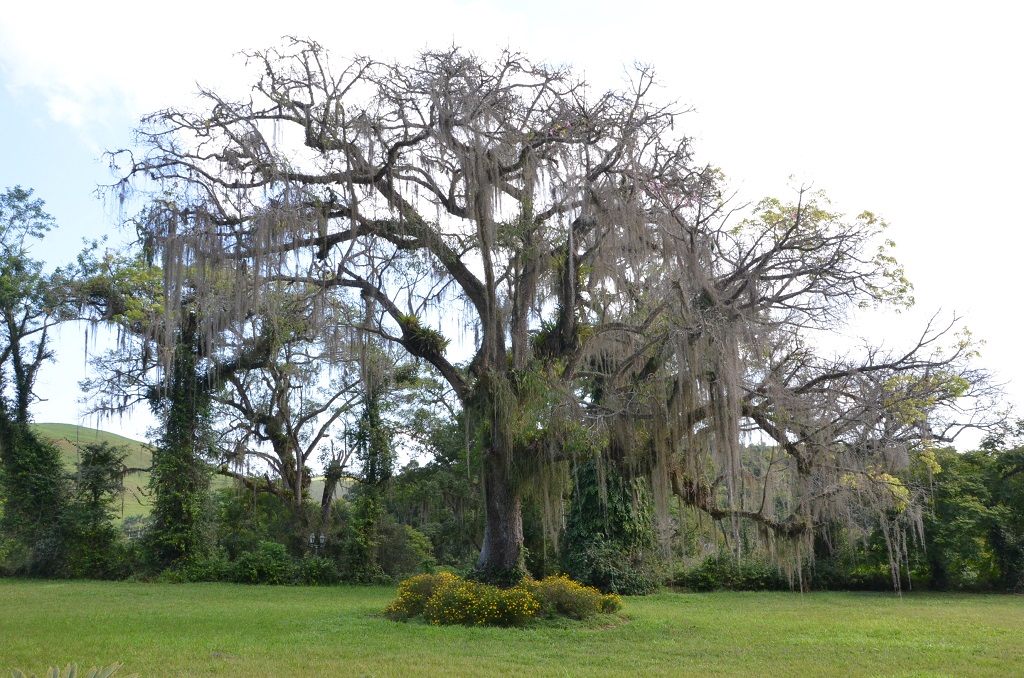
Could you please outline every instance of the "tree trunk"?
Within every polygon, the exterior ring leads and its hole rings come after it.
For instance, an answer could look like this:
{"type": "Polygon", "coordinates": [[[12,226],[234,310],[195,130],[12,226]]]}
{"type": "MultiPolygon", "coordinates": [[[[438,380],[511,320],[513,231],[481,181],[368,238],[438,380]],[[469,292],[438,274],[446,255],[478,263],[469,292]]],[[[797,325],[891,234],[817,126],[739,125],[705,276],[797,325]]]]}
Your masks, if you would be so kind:
{"type": "Polygon", "coordinates": [[[511,478],[502,453],[491,448],[488,452],[484,465],[485,523],[484,540],[477,566],[478,573],[483,580],[498,583],[516,583],[523,573],[523,556],[522,547],[524,541],[520,495],[511,478]]]}

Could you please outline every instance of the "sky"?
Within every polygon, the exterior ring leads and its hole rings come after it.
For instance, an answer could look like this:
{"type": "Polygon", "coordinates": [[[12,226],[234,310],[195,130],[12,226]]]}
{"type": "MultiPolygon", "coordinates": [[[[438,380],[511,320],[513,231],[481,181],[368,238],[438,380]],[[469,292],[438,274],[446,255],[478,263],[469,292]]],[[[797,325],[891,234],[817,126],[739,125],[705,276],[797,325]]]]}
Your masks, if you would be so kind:
{"type": "MultiPolygon", "coordinates": [[[[908,313],[861,316],[840,330],[851,343],[864,339],[897,349],[913,340],[931,316],[969,328],[983,344],[979,363],[1006,383],[1007,404],[1024,403],[1024,363],[1016,347],[1024,217],[1018,202],[1024,182],[1024,134],[1021,87],[1023,4],[1001,1],[948,2],[658,2],[437,0],[285,6],[279,3],[218,1],[53,3],[42,0],[6,8],[0,15],[0,185],[32,187],[61,227],[34,251],[53,266],[73,258],[84,239],[108,236],[111,248],[126,242],[117,207],[96,197],[97,187],[112,180],[102,152],[131,146],[139,116],[167,106],[188,106],[198,85],[244,96],[253,79],[239,51],[274,46],[285,35],[312,37],[340,57],[361,53],[384,59],[406,59],[421,50],[458,45],[485,56],[507,46],[541,62],[570,66],[599,89],[618,86],[633,63],[653,65],[659,81],[658,98],[693,108],[678,124],[694,139],[699,159],[723,169],[739,204],[770,195],[790,199],[801,184],[826,191],[837,210],[854,215],[868,208],[888,221],[897,256],[915,287],[916,307],[908,313]]],[[[86,354],[103,346],[104,337],[72,325],[60,331],[57,363],[47,366],[40,381],[35,420],[97,425],[82,415],[77,384],[86,374],[86,354]]],[[[152,420],[140,412],[122,420],[100,422],[102,428],[140,438],[152,420]]],[[[977,436],[967,436],[958,447],[976,445],[977,436]]]]}

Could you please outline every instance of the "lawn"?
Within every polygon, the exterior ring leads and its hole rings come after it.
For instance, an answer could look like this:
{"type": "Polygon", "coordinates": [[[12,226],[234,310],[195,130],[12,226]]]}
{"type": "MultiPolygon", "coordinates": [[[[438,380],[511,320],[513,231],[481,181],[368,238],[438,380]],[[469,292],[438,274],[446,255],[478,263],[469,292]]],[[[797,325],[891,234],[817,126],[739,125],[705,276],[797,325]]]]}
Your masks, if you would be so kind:
{"type": "Polygon", "coordinates": [[[388,622],[377,614],[395,593],[393,588],[330,587],[326,588],[266,587],[219,584],[184,585],[0,580],[0,676],[14,667],[40,672],[50,663],[104,664],[125,662],[120,675],[136,671],[142,676],[445,676],[483,676],[892,675],[913,676],[1019,675],[1024,665],[1024,598],[1009,596],[909,594],[805,594],[767,593],[663,594],[628,600],[621,616],[604,618],[597,624],[548,624],[526,629],[439,627],[388,622]]]}

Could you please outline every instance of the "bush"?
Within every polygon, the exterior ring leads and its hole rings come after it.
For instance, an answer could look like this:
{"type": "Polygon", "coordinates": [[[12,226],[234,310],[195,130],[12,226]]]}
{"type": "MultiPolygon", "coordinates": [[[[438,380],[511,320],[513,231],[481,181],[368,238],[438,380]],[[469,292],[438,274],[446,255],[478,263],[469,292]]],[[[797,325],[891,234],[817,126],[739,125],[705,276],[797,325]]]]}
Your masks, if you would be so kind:
{"type": "Polygon", "coordinates": [[[385,608],[384,613],[386,617],[394,621],[404,621],[411,618],[422,615],[426,603],[440,587],[458,581],[460,577],[448,572],[441,572],[436,574],[423,574],[404,580],[399,584],[397,597],[385,608]]]}
{"type": "Polygon", "coordinates": [[[424,574],[405,580],[399,585],[398,596],[384,609],[384,616],[395,621],[404,621],[421,615],[430,624],[447,625],[457,624],[468,625],[523,626],[540,613],[549,616],[567,616],[577,619],[583,619],[599,613],[612,613],[622,608],[622,599],[615,594],[602,596],[595,588],[583,586],[563,575],[552,577],[539,581],[528,580],[521,585],[505,589],[474,581],[466,580],[451,573],[443,572],[436,574],[424,574]]]}
{"type": "Polygon", "coordinates": [[[477,591],[485,585],[461,579],[457,579],[442,586],[425,602],[422,614],[423,618],[432,624],[441,625],[451,625],[458,624],[469,625],[473,623],[473,610],[477,601],[477,591]]]}
{"type": "Polygon", "coordinates": [[[233,580],[240,583],[259,584],[285,584],[292,583],[294,576],[294,565],[283,544],[267,541],[260,541],[256,550],[242,554],[234,564],[233,573],[233,580]]]}
{"type": "Polygon", "coordinates": [[[583,585],[564,575],[556,575],[537,581],[528,582],[525,586],[539,601],[544,614],[550,617],[560,615],[582,620],[600,612],[602,595],[596,588],[583,585]]]}
{"type": "Polygon", "coordinates": [[[502,589],[481,583],[458,579],[442,586],[427,600],[422,615],[430,624],[447,625],[458,624],[469,625],[521,626],[526,624],[540,608],[538,601],[525,587],[519,586],[508,589],[502,589]]]}
{"type": "Polygon", "coordinates": [[[699,566],[685,571],[676,577],[675,584],[683,588],[701,592],[720,590],[764,591],[765,590],[791,590],[789,579],[774,566],[753,562],[738,562],[727,556],[713,556],[704,560],[699,566]]]}
{"type": "Polygon", "coordinates": [[[297,582],[306,585],[326,585],[338,583],[339,574],[334,562],[327,558],[320,556],[308,556],[298,561],[295,574],[297,582]]]}
{"type": "Polygon", "coordinates": [[[599,612],[603,614],[612,614],[623,608],[623,600],[618,594],[603,594],[599,602],[599,612]]]}
{"type": "Polygon", "coordinates": [[[653,566],[646,561],[642,554],[631,554],[617,549],[614,545],[599,538],[595,538],[588,545],[577,545],[576,550],[563,555],[563,567],[569,576],[594,587],[603,592],[627,595],[646,595],[655,591],[661,583],[661,578],[653,566]]]}
{"type": "Polygon", "coordinates": [[[184,559],[171,568],[160,575],[160,580],[174,583],[197,582],[213,582],[227,580],[232,573],[232,567],[224,551],[215,551],[208,554],[194,556],[184,559]]]}
{"type": "Polygon", "coordinates": [[[433,547],[428,537],[414,528],[387,520],[383,522],[378,534],[377,559],[383,571],[394,580],[413,573],[428,571],[437,564],[433,551],[433,547]]]}

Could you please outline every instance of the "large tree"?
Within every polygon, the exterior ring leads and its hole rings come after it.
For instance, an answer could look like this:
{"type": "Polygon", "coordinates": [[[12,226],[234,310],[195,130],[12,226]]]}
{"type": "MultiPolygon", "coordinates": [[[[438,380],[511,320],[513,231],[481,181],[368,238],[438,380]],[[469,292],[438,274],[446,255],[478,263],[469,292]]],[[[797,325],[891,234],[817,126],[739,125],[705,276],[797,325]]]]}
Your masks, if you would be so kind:
{"type": "MultiPolygon", "coordinates": [[[[900,302],[910,291],[886,249],[871,253],[880,226],[870,217],[845,221],[812,204],[763,204],[756,219],[730,225],[715,171],[694,165],[688,139],[675,131],[680,109],[651,102],[652,73],[640,68],[623,90],[597,94],[568,70],[539,65],[511,52],[487,62],[456,49],[425,53],[408,65],[358,58],[337,65],[316,42],[292,39],[279,48],[247,54],[258,73],[251,97],[237,101],[203,89],[199,110],[163,110],[145,118],[138,133],[144,154],[124,156],[123,189],[155,182],[160,192],[142,225],[147,243],[161,251],[168,276],[206,269],[233,281],[235,318],[246,318],[267,288],[319,289],[323,295],[347,293],[366,307],[360,330],[375,333],[435,368],[460,400],[482,452],[486,521],[478,568],[497,577],[520,566],[523,537],[521,502],[528,480],[573,452],[599,453],[625,468],[654,470],[656,495],[667,495],[670,482],[697,507],[755,518],[771,527],[779,519],[749,510],[740,499],[743,468],[736,454],[742,426],[756,426],[775,439],[798,470],[841,449],[875,450],[872,432],[887,424],[865,413],[891,411],[891,391],[921,389],[921,384],[961,384],[963,352],[936,366],[924,352],[935,340],[932,334],[906,356],[850,363],[814,359],[802,350],[801,331],[826,327],[851,303],[900,302]],[[863,404],[864,416],[851,416],[846,397],[863,404]],[[872,392],[870,374],[886,375],[872,392]]],[[[919,393],[922,414],[942,399],[919,393]]],[[[866,470],[872,459],[851,453],[866,470]]]]}

